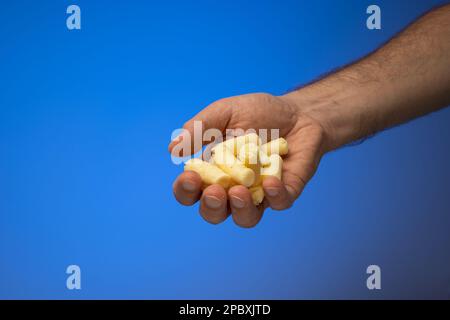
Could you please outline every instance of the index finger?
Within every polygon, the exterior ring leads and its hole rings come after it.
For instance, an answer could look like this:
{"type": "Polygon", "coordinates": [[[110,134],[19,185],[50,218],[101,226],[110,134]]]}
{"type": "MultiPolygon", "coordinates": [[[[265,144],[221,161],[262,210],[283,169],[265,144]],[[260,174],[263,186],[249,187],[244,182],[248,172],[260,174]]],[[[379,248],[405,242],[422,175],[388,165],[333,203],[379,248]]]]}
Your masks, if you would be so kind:
{"type": "Polygon", "coordinates": [[[217,130],[218,135],[222,136],[225,131],[231,117],[232,111],[231,106],[227,101],[227,99],[222,99],[211,104],[198,113],[198,114],[188,121],[183,126],[184,131],[169,144],[169,151],[173,156],[182,157],[187,156],[195,153],[199,151],[202,145],[210,143],[212,141],[203,141],[203,136],[198,137],[199,132],[196,134],[196,123],[201,135],[208,130],[217,130]]]}

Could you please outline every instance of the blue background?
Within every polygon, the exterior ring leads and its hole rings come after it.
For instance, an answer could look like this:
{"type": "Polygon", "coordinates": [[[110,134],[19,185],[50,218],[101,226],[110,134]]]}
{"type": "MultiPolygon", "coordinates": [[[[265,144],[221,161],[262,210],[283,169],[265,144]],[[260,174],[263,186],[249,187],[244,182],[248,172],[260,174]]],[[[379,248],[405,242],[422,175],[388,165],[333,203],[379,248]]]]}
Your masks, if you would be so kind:
{"type": "Polygon", "coordinates": [[[316,175],[294,207],[284,212],[267,211],[260,225],[249,230],[236,227],[230,219],[218,227],[204,222],[194,207],[182,207],[172,197],[171,184],[182,168],[171,163],[167,148],[171,132],[212,101],[227,96],[258,91],[279,94],[370,52],[440,1],[175,1],[74,1],[82,10],[82,30],[69,31],[66,27],[66,8],[72,1],[2,1],[0,17],[0,298],[306,298],[450,298],[450,170],[450,113],[448,109],[382,133],[359,146],[344,148],[325,156],[316,175]],[[365,26],[367,5],[375,3],[382,8],[382,31],[369,31],[365,26]],[[78,264],[82,271],[82,290],[66,290],[66,268],[69,264],[78,264]],[[374,263],[382,268],[382,291],[366,289],[366,267],[374,263]]]}

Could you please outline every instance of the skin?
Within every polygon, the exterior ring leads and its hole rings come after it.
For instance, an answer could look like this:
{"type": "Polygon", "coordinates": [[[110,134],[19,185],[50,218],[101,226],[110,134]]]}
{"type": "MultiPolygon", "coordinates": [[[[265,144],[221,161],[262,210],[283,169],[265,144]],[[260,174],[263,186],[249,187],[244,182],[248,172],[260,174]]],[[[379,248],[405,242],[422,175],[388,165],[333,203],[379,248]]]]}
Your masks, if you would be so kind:
{"type": "MultiPolygon", "coordinates": [[[[263,181],[265,201],[257,207],[253,205],[249,191],[244,186],[234,186],[227,192],[220,185],[212,185],[201,191],[202,181],[196,172],[182,172],[173,184],[174,197],[182,204],[189,206],[200,200],[200,214],[207,221],[214,224],[222,222],[231,214],[235,223],[242,227],[254,227],[261,219],[264,211],[268,206],[275,210],[288,209],[300,195],[308,182],[314,174],[323,155],[351,142],[450,105],[450,4],[436,9],[422,17],[385,45],[367,57],[325,78],[282,96],[275,96],[263,93],[250,94],[222,99],[211,104],[182,126],[193,134],[193,120],[202,121],[204,129],[217,128],[223,132],[227,129],[280,129],[280,133],[289,143],[289,154],[284,158],[282,180],[272,177],[263,181]]],[[[168,145],[171,153],[182,137],[168,145]]]]}

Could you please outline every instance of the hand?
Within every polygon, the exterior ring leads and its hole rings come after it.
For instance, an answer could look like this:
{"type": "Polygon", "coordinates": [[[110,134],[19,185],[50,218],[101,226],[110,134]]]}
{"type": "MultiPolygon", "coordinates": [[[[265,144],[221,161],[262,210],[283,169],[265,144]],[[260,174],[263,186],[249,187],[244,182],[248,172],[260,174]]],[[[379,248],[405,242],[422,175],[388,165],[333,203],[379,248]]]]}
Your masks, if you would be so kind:
{"type": "MultiPolygon", "coordinates": [[[[181,204],[189,206],[200,200],[200,213],[205,220],[214,224],[224,221],[231,213],[236,224],[242,227],[253,227],[259,222],[265,209],[269,207],[275,210],[288,209],[299,196],[307,183],[313,175],[324,152],[326,136],[324,128],[318,121],[303,113],[301,108],[286,96],[278,97],[267,94],[249,94],[224,99],[214,102],[186,123],[183,128],[190,131],[193,137],[193,121],[202,121],[204,130],[212,128],[217,128],[223,132],[227,129],[280,129],[280,135],[287,140],[289,147],[289,153],[284,159],[283,166],[282,181],[274,177],[264,179],[263,186],[265,197],[264,202],[258,206],[253,205],[250,192],[244,186],[235,186],[229,189],[228,194],[224,188],[219,185],[212,185],[201,191],[202,183],[200,176],[196,173],[191,171],[184,172],[174,181],[173,189],[175,197],[181,204]]],[[[171,153],[176,144],[181,141],[174,141],[168,146],[171,153]]]]}
{"type": "MultiPolygon", "coordinates": [[[[202,181],[195,172],[183,172],[174,183],[174,194],[178,201],[185,205],[191,205],[200,199],[200,213],[210,223],[219,223],[226,219],[231,212],[235,222],[241,227],[252,227],[260,221],[265,208],[270,207],[276,210],[287,209],[296,200],[315,171],[323,154],[348,143],[450,105],[450,75],[448,71],[450,66],[450,44],[448,40],[450,33],[450,4],[436,9],[424,16],[371,55],[318,81],[283,96],[277,97],[266,94],[251,94],[223,99],[213,103],[184,125],[193,137],[193,120],[202,120],[204,129],[217,128],[223,132],[227,129],[278,129],[289,145],[289,153],[284,159],[282,181],[272,178],[264,180],[265,201],[256,208],[252,202],[250,193],[244,186],[234,186],[227,192],[219,185],[211,185],[201,192],[202,181]]],[[[171,152],[179,141],[175,141],[168,147],[171,152]]]]}

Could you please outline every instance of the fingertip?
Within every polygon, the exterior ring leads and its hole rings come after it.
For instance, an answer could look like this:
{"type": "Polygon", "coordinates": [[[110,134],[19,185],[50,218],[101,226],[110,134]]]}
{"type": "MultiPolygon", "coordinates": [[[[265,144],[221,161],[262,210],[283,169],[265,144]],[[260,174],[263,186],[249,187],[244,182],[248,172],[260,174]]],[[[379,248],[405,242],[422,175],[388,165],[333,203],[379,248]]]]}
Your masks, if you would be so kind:
{"type": "Polygon", "coordinates": [[[172,152],[175,146],[179,144],[177,143],[180,143],[182,139],[182,134],[180,134],[177,136],[169,143],[168,148],[169,153],[173,154],[172,153],[172,152]]]}
{"type": "Polygon", "coordinates": [[[182,133],[181,133],[174,139],[169,143],[168,149],[171,155],[177,157],[184,157],[195,154],[194,146],[193,137],[190,130],[185,129],[184,128],[182,133]]]}
{"type": "Polygon", "coordinates": [[[254,207],[251,212],[243,213],[237,213],[236,211],[232,213],[232,218],[234,223],[238,226],[242,228],[248,229],[253,228],[258,225],[261,220],[263,215],[264,209],[263,207],[254,207]]]}
{"type": "Polygon", "coordinates": [[[173,141],[171,142],[170,142],[167,149],[170,154],[172,154],[172,151],[173,149],[177,143],[178,142],[173,141]]]}
{"type": "MultiPolygon", "coordinates": [[[[225,190],[221,185],[215,184],[207,187],[203,192],[202,198],[205,197],[213,197],[220,200],[221,207],[226,205],[227,198],[227,194],[225,190]]],[[[212,208],[216,207],[218,207],[213,205],[212,208]]]]}
{"type": "Polygon", "coordinates": [[[249,190],[245,187],[241,185],[237,185],[229,189],[228,193],[230,200],[230,202],[231,206],[237,209],[242,209],[246,207],[250,204],[253,204],[251,198],[251,194],[249,190]]]}
{"type": "Polygon", "coordinates": [[[217,224],[223,222],[228,217],[229,213],[227,202],[227,194],[225,190],[222,186],[218,185],[211,185],[206,188],[203,192],[201,198],[200,213],[203,218],[208,222],[213,224],[217,224]]]}
{"type": "Polygon", "coordinates": [[[265,197],[271,208],[275,210],[283,210],[289,208],[292,204],[292,200],[285,185],[276,177],[267,177],[263,182],[263,186],[265,197]]]}
{"type": "Polygon", "coordinates": [[[199,174],[198,173],[193,171],[187,170],[180,174],[178,178],[179,182],[180,182],[181,186],[185,191],[190,192],[196,191],[201,189],[203,183],[201,178],[199,174]]]}
{"type": "Polygon", "coordinates": [[[234,186],[229,190],[228,194],[232,211],[233,221],[239,226],[245,228],[251,228],[257,225],[261,219],[264,209],[264,205],[256,207],[253,202],[250,191],[246,187],[242,186],[234,186]]]}
{"type": "Polygon", "coordinates": [[[190,171],[186,171],[181,174],[178,177],[175,181],[173,185],[173,189],[174,195],[178,202],[184,205],[189,206],[194,204],[199,199],[201,191],[202,185],[202,181],[200,177],[196,172],[190,171]]]}
{"type": "Polygon", "coordinates": [[[264,179],[262,184],[264,191],[265,195],[272,198],[280,196],[280,194],[282,194],[284,190],[283,189],[285,188],[283,184],[278,178],[274,177],[266,177],[268,178],[264,179]]]}

